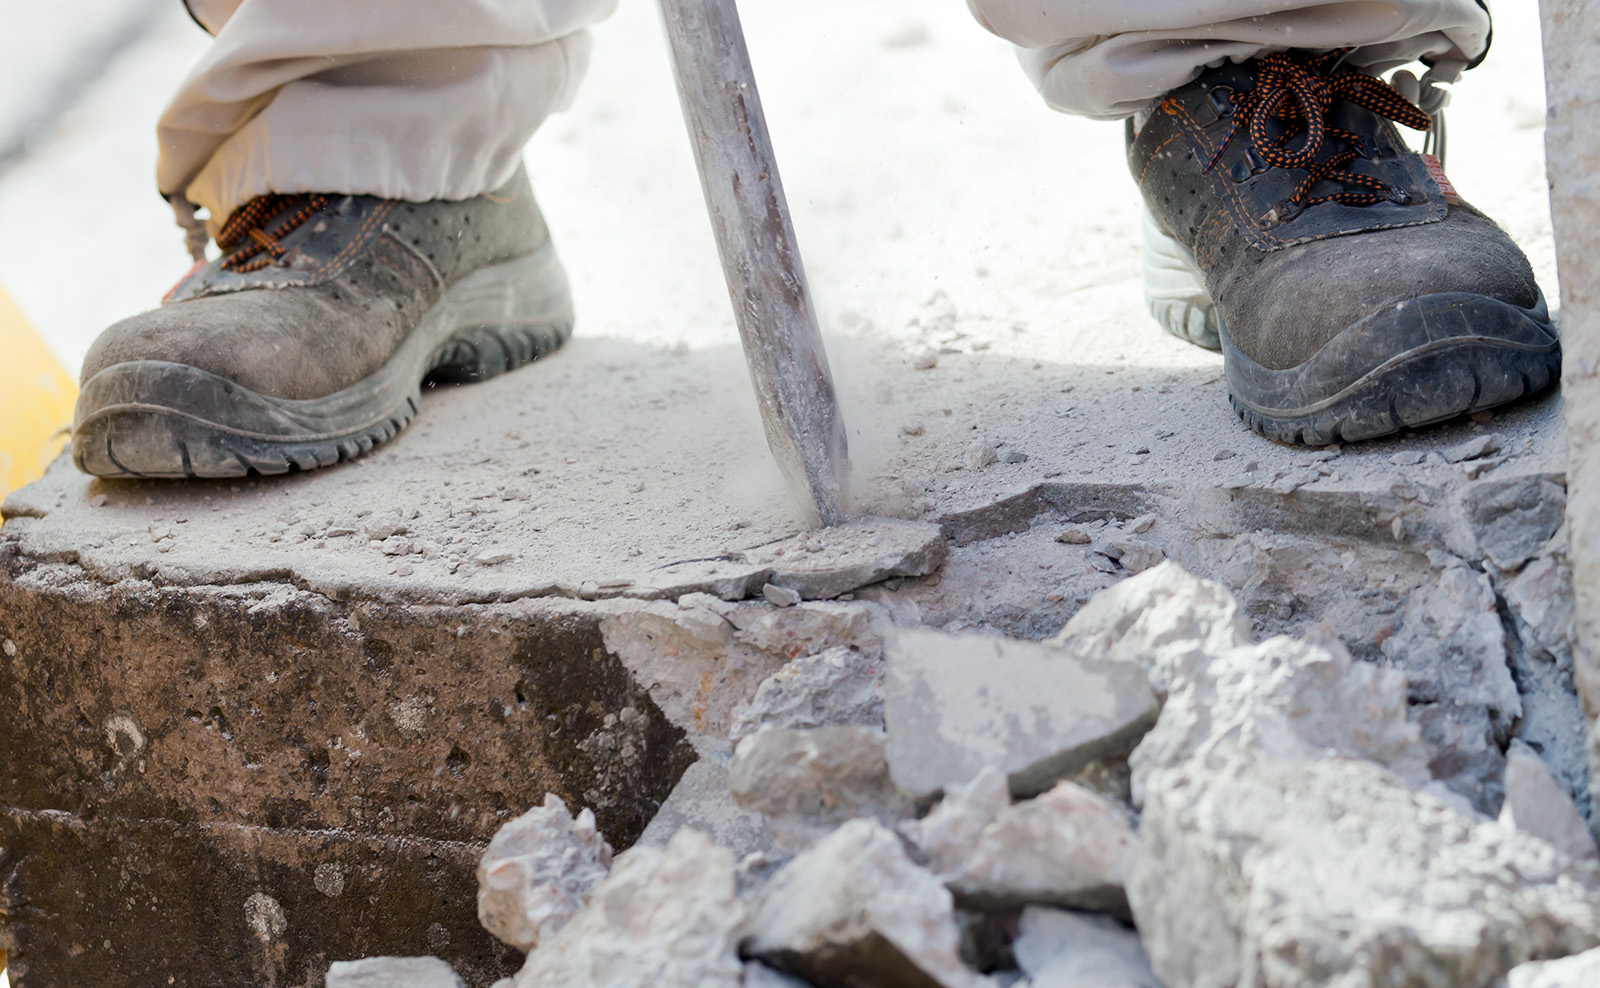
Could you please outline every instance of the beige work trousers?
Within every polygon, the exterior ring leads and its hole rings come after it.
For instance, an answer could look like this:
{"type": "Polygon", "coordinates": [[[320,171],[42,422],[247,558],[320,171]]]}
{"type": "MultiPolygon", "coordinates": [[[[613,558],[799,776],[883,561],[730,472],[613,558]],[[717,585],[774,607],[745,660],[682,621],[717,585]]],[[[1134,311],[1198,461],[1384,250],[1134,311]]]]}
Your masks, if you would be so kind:
{"type": "MultiPolygon", "coordinates": [[[[190,11],[216,38],[181,86],[159,121],[158,185],[165,196],[182,196],[208,209],[214,225],[256,194],[312,191],[374,195],[415,201],[467,198],[502,184],[515,169],[523,146],[546,116],[567,106],[586,66],[589,44],[585,28],[611,14],[617,0],[187,0],[190,11]]],[[[1354,63],[1382,69],[1424,57],[1471,60],[1487,46],[1490,18],[1476,0],[967,0],[979,23],[1017,46],[1024,67],[1052,107],[1096,118],[1125,117],[1224,58],[1243,59],[1271,49],[1357,47],[1354,63]]]]}

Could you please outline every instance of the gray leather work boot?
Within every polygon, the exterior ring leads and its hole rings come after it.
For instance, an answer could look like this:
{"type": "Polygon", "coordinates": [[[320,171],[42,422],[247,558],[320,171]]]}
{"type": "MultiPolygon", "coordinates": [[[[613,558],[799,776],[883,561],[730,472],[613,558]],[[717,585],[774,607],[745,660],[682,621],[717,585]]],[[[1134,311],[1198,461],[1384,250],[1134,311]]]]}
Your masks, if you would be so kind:
{"type": "Polygon", "coordinates": [[[1201,344],[1221,345],[1232,405],[1250,427],[1277,441],[1321,444],[1374,437],[1510,402],[1559,379],[1560,345],[1527,258],[1500,228],[1458,196],[1435,159],[1409,151],[1393,123],[1427,130],[1430,118],[1379,79],[1341,66],[1341,54],[1294,51],[1207,70],[1195,82],[1168,95],[1130,125],[1129,160],[1155,228],[1146,238],[1161,242],[1152,306],[1174,332],[1201,344]],[[1194,289],[1186,294],[1172,275],[1187,264],[1194,289]]]}
{"type": "Polygon", "coordinates": [[[359,456],[395,435],[417,414],[423,382],[472,382],[495,376],[552,352],[569,337],[573,318],[568,285],[524,172],[502,188],[469,200],[411,203],[364,196],[278,195],[258,197],[235,212],[217,236],[222,257],[193,271],[167,296],[161,308],[117,323],[100,335],[85,359],[73,433],[73,459],[82,471],[104,477],[226,477],[312,469],[359,456]]]}

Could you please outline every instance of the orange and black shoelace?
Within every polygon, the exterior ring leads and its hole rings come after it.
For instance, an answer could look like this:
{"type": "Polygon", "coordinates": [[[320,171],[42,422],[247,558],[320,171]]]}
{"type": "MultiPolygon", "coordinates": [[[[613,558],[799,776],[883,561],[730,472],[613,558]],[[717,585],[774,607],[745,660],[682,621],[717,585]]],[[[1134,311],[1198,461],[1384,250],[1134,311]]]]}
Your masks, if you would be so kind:
{"type": "Polygon", "coordinates": [[[224,224],[216,238],[217,245],[224,255],[221,268],[239,273],[246,273],[259,270],[281,259],[287,253],[280,241],[329,204],[328,197],[317,194],[269,194],[256,197],[234,211],[224,224]]]}
{"type": "Polygon", "coordinates": [[[1239,133],[1249,134],[1248,165],[1258,171],[1269,167],[1306,170],[1307,176],[1275,210],[1278,220],[1286,220],[1309,208],[1329,201],[1357,207],[1388,201],[1407,205],[1412,199],[1407,192],[1371,176],[1360,174],[1344,167],[1359,158],[1372,156],[1376,149],[1360,135],[1327,124],[1326,117],[1338,98],[1402,125],[1425,133],[1433,124],[1429,116],[1379,78],[1341,66],[1348,49],[1322,53],[1275,53],[1259,58],[1255,86],[1243,93],[1213,91],[1212,101],[1234,117],[1229,129],[1205,169],[1212,170],[1239,133]],[[1323,180],[1339,183],[1347,188],[1313,197],[1311,189],[1323,180]],[[1318,162],[1324,142],[1331,137],[1347,147],[1318,162]],[[1273,139],[1273,122],[1281,123],[1280,137],[1273,139]]]}

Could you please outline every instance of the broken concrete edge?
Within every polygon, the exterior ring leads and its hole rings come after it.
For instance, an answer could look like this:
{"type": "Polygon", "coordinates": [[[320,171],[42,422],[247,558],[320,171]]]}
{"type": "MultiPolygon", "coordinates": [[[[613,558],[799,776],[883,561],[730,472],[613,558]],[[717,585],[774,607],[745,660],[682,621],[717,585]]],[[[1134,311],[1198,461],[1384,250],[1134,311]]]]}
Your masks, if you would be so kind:
{"type": "Polygon", "coordinates": [[[1537,472],[1480,480],[1463,485],[1431,483],[1396,470],[1388,489],[1302,489],[1283,495],[1266,486],[1193,490],[1172,485],[1149,486],[1046,481],[1009,495],[921,522],[869,518],[840,528],[797,534],[774,542],[578,583],[503,575],[499,586],[472,591],[454,582],[430,582],[420,576],[402,583],[335,576],[307,577],[292,564],[233,558],[226,573],[152,561],[113,567],[97,566],[72,549],[30,547],[29,524],[46,521],[51,509],[29,502],[30,487],[14,493],[0,506],[0,552],[8,542],[21,554],[43,561],[75,565],[102,582],[141,579],[186,586],[244,583],[282,583],[342,601],[412,604],[495,604],[542,598],[581,600],[675,600],[690,593],[706,593],[731,601],[760,597],[767,585],[798,591],[803,599],[831,599],[886,580],[927,578],[940,568],[948,545],[957,547],[1023,531],[1042,515],[1055,513],[1068,523],[1129,519],[1164,509],[1167,516],[1181,514],[1180,507],[1204,500],[1209,516],[1235,519],[1232,528],[1410,544],[1418,549],[1438,548],[1477,565],[1490,560],[1501,569],[1514,569],[1526,559],[1508,559],[1477,535],[1496,501],[1545,497],[1564,507],[1565,477],[1561,473],[1537,472]],[[811,538],[875,525],[894,528],[908,544],[899,558],[885,549],[876,560],[850,559],[820,570],[789,559],[767,559],[811,538]]]}
{"type": "Polygon", "coordinates": [[[502,604],[531,599],[673,601],[690,594],[706,593],[730,602],[762,597],[764,587],[774,586],[803,600],[829,600],[887,580],[923,578],[938,572],[948,553],[945,535],[936,523],[869,518],[817,532],[809,532],[713,557],[678,561],[658,566],[645,573],[581,582],[533,581],[472,594],[455,585],[433,584],[419,578],[403,586],[363,579],[331,577],[309,578],[291,564],[252,565],[250,558],[230,559],[226,572],[147,562],[109,567],[95,565],[75,549],[37,551],[28,546],[28,522],[43,520],[47,515],[14,494],[0,508],[0,550],[42,562],[77,566],[86,576],[108,584],[131,579],[194,588],[265,583],[282,584],[344,602],[447,605],[502,604]],[[851,546],[850,538],[875,539],[869,546],[851,546]],[[891,544],[878,547],[886,531],[891,544]],[[820,551],[807,543],[823,542],[820,551]]]}

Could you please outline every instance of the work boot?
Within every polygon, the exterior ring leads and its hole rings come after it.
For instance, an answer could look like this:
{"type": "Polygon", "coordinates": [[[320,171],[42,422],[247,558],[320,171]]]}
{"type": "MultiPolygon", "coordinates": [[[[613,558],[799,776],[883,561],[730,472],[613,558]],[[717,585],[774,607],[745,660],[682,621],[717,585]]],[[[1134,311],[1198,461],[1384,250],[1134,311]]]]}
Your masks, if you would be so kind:
{"type": "Polygon", "coordinates": [[[573,319],[568,285],[524,172],[520,171],[503,188],[463,201],[407,202],[353,195],[271,195],[255,198],[232,214],[216,237],[222,257],[193,271],[169,293],[161,308],[117,323],[100,335],[85,359],[73,433],[73,459],[80,469],[101,477],[225,477],[315,469],[361,455],[395,435],[416,415],[424,382],[479,382],[555,351],[570,334],[573,319]]]}
{"type": "Polygon", "coordinates": [[[1434,158],[1410,151],[1393,124],[1427,130],[1431,119],[1379,79],[1341,65],[1342,54],[1292,51],[1210,69],[1130,123],[1129,161],[1152,220],[1153,266],[1164,271],[1151,293],[1152,306],[1172,330],[1196,342],[1220,344],[1232,405],[1251,428],[1277,441],[1322,444],[1375,437],[1504,404],[1543,388],[1559,377],[1559,342],[1526,256],[1497,225],[1459,197],[1434,158]],[[1186,290],[1177,276],[1185,266],[1193,276],[1186,290]]]}

